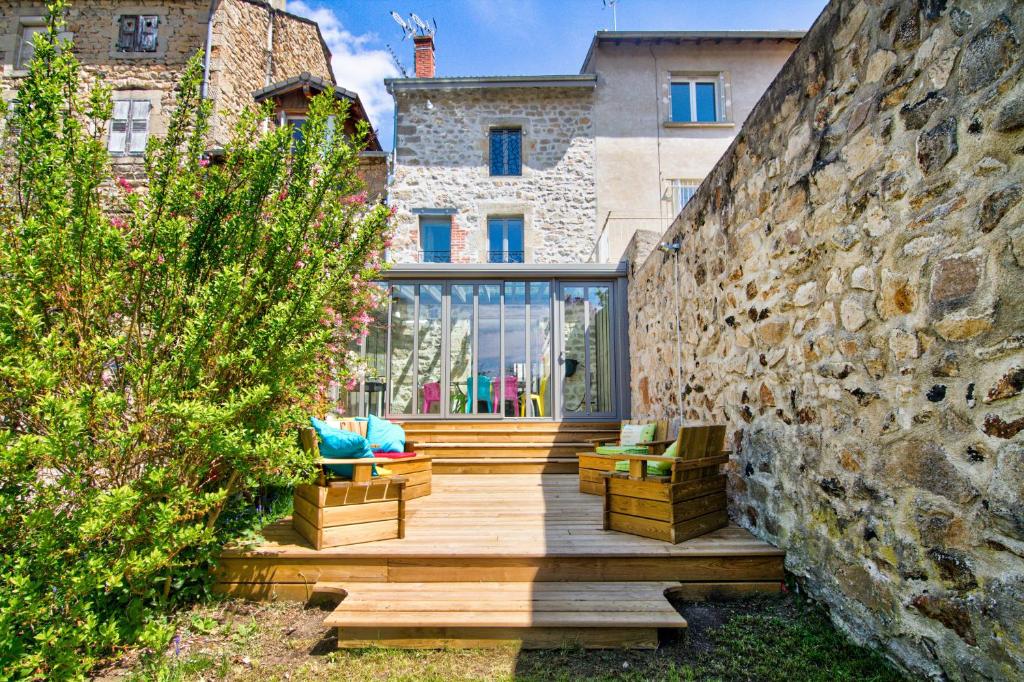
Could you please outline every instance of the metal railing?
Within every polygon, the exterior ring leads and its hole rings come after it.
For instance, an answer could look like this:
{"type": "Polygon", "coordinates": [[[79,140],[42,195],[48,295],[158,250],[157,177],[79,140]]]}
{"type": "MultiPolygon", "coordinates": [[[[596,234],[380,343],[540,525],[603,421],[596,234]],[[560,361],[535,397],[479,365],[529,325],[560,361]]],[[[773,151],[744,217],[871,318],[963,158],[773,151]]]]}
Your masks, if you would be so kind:
{"type": "Polygon", "coordinates": [[[425,250],[419,252],[420,260],[421,263],[451,263],[451,250],[425,250]]]}
{"type": "Polygon", "coordinates": [[[488,263],[524,263],[524,251],[488,251],[488,263]]]}

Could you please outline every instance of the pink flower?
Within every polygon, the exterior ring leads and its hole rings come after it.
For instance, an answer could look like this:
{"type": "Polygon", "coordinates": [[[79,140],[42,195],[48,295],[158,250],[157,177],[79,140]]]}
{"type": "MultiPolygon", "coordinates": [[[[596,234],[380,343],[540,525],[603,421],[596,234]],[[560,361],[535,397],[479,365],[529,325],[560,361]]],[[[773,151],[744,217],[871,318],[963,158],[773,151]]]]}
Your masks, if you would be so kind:
{"type": "Polygon", "coordinates": [[[294,267],[298,270],[303,268],[305,264],[303,260],[297,260],[294,267]]]}
{"type": "Polygon", "coordinates": [[[342,203],[346,205],[361,205],[366,203],[368,197],[367,192],[364,191],[357,194],[346,197],[342,199],[342,203]]]}
{"type": "Polygon", "coordinates": [[[199,162],[199,166],[205,168],[209,166],[210,164],[210,160],[206,158],[200,158],[199,162]]]}
{"type": "Polygon", "coordinates": [[[114,216],[116,217],[111,218],[111,225],[117,229],[122,230],[127,226],[127,222],[122,218],[114,216]]]}
{"type": "Polygon", "coordinates": [[[389,217],[393,217],[397,212],[397,207],[396,205],[392,205],[389,209],[389,217]]]}
{"type": "Polygon", "coordinates": [[[125,192],[130,194],[134,192],[134,189],[127,179],[120,175],[116,180],[117,183],[125,192]]]}
{"type": "Polygon", "coordinates": [[[368,324],[372,321],[372,317],[365,311],[363,311],[358,314],[353,316],[351,319],[353,322],[361,324],[368,324]]]}
{"type": "Polygon", "coordinates": [[[355,390],[358,385],[358,381],[354,378],[350,378],[346,381],[345,386],[346,390],[351,391],[355,390]]]}
{"type": "Polygon", "coordinates": [[[288,196],[288,189],[286,188],[281,190],[278,196],[278,200],[281,201],[285,200],[288,196]]]}
{"type": "Polygon", "coordinates": [[[159,254],[157,257],[157,263],[162,265],[165,261],[163,254],[159,254]]]}

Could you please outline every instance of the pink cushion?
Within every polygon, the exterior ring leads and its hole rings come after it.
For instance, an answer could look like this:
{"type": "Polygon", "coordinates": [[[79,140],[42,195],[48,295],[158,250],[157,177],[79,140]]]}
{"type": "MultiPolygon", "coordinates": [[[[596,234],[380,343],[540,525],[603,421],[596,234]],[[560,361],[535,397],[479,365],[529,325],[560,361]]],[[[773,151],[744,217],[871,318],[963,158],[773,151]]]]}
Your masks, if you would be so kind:
{"type": "Polygon", "coordinates": [[[374,451],[374,456],[389,459],[403,459],[415,457],[417,453],[413,452],[386,452],[374,451]]]}

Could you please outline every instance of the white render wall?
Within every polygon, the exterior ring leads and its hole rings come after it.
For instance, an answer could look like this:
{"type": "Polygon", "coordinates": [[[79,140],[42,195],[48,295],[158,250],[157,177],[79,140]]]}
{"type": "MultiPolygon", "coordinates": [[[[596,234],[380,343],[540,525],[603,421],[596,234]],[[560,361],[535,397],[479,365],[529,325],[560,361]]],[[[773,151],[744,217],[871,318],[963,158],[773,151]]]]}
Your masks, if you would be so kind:
{"type": "Polygon", "coordinates": [[[796,41],[761,41],[728,39],[720,41],[683,42],[599,44],[587,68],[599,75],[595,101],[597,218],[598,228],[607,230],[606,261],[617,263],[635,231],[642,228],[662,234],[674,220],[669,182],[679,178],[703,179],[735,138],[744,120],[796,46],[796,41]],[[669,86],[673,73],[724,75],[727,124],[666,124],[670,111],[669,86]]]}
{"type": "Polygon", "coordinates": [[[399,88],[397,92],[396,160],[389,200],[396,210],[391,260],[399,264],[419,261],[419,218],[412,209],[453,209],[452,262],[486,262],[486,225],[488,216],[524,216],[526,263],[585,263],[593,250],[596,231],[596,209],[594,155],[593,89],[577,87],[491,88],[410,91],[399,88]],[[517,125],[523,129],[523,173],[521,177],[490,177],[488,129],[517,125]]]}

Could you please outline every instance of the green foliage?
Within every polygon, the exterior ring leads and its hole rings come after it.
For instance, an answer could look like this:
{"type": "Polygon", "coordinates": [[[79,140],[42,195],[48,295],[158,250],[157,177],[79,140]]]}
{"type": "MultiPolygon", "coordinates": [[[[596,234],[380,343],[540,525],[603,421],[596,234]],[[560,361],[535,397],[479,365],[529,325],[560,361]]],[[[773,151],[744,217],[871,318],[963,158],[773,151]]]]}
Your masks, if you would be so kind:
{"type": "Polygon", "coordinates": [[[368,284],[378,275],[389,215],[384,207],[366,205],[355,170],[368,133],[364,127],[353,140],[332,132],[348,111],[328,96],[313,100],[301,142],[293,143],[290,128],[262,131],[269,110],[250,111],[238,126],[221,165],[204,160],[211,104],[200,97],[201,57],[192,58],[180,82],[166,138],[150,140],[139,180],[113,178],[103,140],[111,109],[110,90],[99,82],[83,87],[71,44],[56,44],[65,0],[50,5],[50,32],[36,38],[35,55],[6,129],[0,196],[0,678],[74,678],[133,644],[162,649],[173,634],[165,609],[204,594],[212,556],[261,488],[309,478],[312,467],[295,446],[294,428],[311,410],[323,411],[329,384],[347,377],[344,349],[367,328],[367,310],[379,302],[380,291],[368,284]]]}

